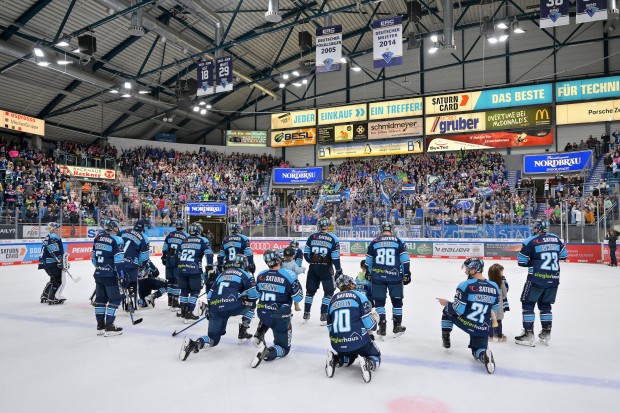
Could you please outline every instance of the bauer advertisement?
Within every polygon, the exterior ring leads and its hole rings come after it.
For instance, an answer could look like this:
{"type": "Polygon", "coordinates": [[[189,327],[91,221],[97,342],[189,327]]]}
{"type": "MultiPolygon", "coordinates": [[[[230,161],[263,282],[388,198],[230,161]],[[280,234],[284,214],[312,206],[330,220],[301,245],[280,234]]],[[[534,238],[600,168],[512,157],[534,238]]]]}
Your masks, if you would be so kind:
{"type": "Polygon", "coordinates": [[[485,132],[476,134],[456,135],[445,136],[441,138],[427,138],[427,152],[441,152],[465,150],[474,150],[538,146],[549,146],[553,144],[554,133],[552,129],[541,130],[493,132],[485,132]]]}

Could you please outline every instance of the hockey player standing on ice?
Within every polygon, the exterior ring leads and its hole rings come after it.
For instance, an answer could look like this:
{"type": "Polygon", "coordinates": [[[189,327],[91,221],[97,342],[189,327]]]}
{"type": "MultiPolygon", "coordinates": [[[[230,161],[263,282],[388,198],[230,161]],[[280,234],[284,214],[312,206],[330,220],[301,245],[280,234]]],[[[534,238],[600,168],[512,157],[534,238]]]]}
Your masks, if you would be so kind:
{"type": "Polygon", "coordinates": [[[178,284],[181,291],[180,301],[181,311],[180,315],[186,324],[188,324],[199,318],[193,313],[199,293],[202,287],[202,261],[206,255],[207,267],[207,273],[213,272],[213,253],[210,243],[205,237],[201,236],[203,229],[199,223],[194,223],[189,226],[189,235],[183,242],[180,247],[180,251],[178,261],[178,284]]]}
{"type": "Polygon", "coordinates": [[[114,326],[116,311],[123,298],[119,285],[126,287],[129,282],[124,272],[123,241],[117,234],[119,230],[119,223],[114,219],[104,219],[102,226],[104,231],[98,233],[94,241],[91,260],[95,268],[94,276],[96,285],[95,308],[95,314],[97,322],[97,335],[113,336],[122,334],[122,328],[114,326]]]}
{"type": "MultiPolygon", "coordinates": [[[[136,298],[138,293],[138,285],[139,271],[143,270],[148,263],[149,259],[149,241],[146,232],[146,222],[143,220],[138,220],[132,229],[125,229],[118,234],[123,239],[124,245],[124,250],[123,254],[125,262],[125,274],[128,279],[128,284],[127,291],[136,298]]],[[[137,299],[135,299],[134,308],[137,308],[137,299]]]]}
{"type": "Polygon", "coordinates": [[[403,286],[411,282],[410,262],[406,246],[402,240],[392,234],[392,224],[388,221],[382,221],[381,226],[381,235],[372,241],[368,247],[366,259],[367,270],[372,282],[372,293],[373,303],[380,318],[378,335],[386,336],[386,314],[385,307],[388,290],[391,299],[392,307],[393,333],[397,336],[401,335],[406,331],[406,327],[402,326],[403,286]]]}
{"type": "Polygon", "coordinates": [[[523,333],[514,339],[517,344],[535,347],[534,328],[535,315],[534,309],[537,304],[539,310],[542,329],[538,336],[542,344],[548,345],[552,324],[552,305],[555,301],[559,283],[560,271],[559,261],[567,259],[568,253],[566,247],[556,235],[547,233],[548,225],[546,221],[537,220],[533,224],[533,235],[525,240],[517,257],[518,265],[522,267],[528,267],[528,276],[521,296],[523,324],[523,333]]]}
{"type": "Polygon", "coordinates": [[[493,282],[486,279],[483,274],[484,266],[483,260],[479,258],[468,258],[462,266],[468,279],[458,285],[453,303],[443,298],[437,298],[438,302],[444,307],[441,321],[443,347],[449,349],[451,345],[450,334],[454,324],[471,336],[469,346],[475,359],[483,363],[490,374],[494,373],[495,365],[492,353],[488,347],[488,336],[491,325],[491,311],[496,311],[499,307],[499,287],[493,282]]]}
{"type": "Polygon", "coordinates": [[[180,250],[180,246],[184,240],[189,236],[184,230],[184,221],[178,218],[175,222],[175,229],[177,230],[170,233],[165,238],[162,249],[162,263],[165,267],[165,275],[167,283],[168,305],[172,309],[179,307],[179,300],[180,290],[178,287],[178,267],[178,257],[180,250]]]}
{"type": "Polygon", "coordinates": [[[58,233],[61,227],[58,223],[52,222],[47,224],[48,235],[43,241],[41,255],[40,254],[38,269],[43,269],[51,279],[45,286],[40,298],[41,303],[48,303],[49,305],[62,304],[66,299],[62,294],[65,284],[65,280],[63,268],[63,263],[64,249],[60,235],[58,233]]]}
{"type": "Polygon", "coordinates": [[[242,322],[239,326],[238,340],[246,340],[253,337],[247,331],[254,316],[256,301],[259,297],[253,276],[247,272],[247,261],[244,255],[237,255],[229,267],[222,273],[218,275],[211,289],[208,293],[209,311],[209,318],[208,335],[201,337],[195,341],[185,337],[179,356],[181,361],[185,361],[191,352],[197,353],[201,349],[215,347],[220,341],[221,336],[225,335],[227,322],[230,317],[242,315],[242,322]]]}
{"type": "Polygon", "coordinates": [[[289,247],[293,249],[295,252],[294,256],[294,260],[297,265],[297,266],[302,267],[303,263],[304,257],[303,251],[299,248],[299,241],[297,240],[292,240],[289,245],[289,247]]]}
{"type": "Polygon", "coordinates": [[[336,367],[350,366],[358,356],[364,382],[371,382],[371,372],[380,367],[381,355],[370,332],[376,330],[377,324],[371,313],[372,307],[370,302],[362,292],[356,290],[356,285],[353,279],[346,275],[341,275],[336,281],[337,286],[340,291],[333,296],[328,308],[328,321],[327,326],[329,333],[332,349],[328,353],[325,370],[328,377],[332,378],[336,367]]]}
{"type": "Polygon", "coordinates": [[[310,313],[314,295],[316,294],[320,284],[322,284],[324,296],[322,300],[320,321],[324,326],[327,321],[327,308],[335,290],[335,284],[334,279],[342,274],[339,250],[339,239],[333,234],[328,232],[328,228],[331,222],[326,218],[320,218],[317,224],[318,232],[311,234],[307,241],[304,250],[304,258],[309,263],[309,267],[306,280],[306,293],[303,319],[307,322],[310,318],[310,313]],[[335,278],[332,266],[336,269],[335,278]]]}
{"type": "Polygon", "coordinates": [[[229,225],[230,235],[226,236],[222,241],[222,246],[220,251],[218,254],[218,271],[222,272],[225,267],[232,263],[237,255],[245,255],[248,262],[248,271],[253,274],[255,273],[256,269],[252,250],[250,246],[250,241],[245,235],[241,234],[241,226],[237,223],[233,223],[229,225]]]}
{"type": "Polygon", "coordinates": [[[258,315],[260,322],[254,337],[254,341],[258,346],[258,351],[250,364],[252,368],[258,367],[262,360],[270,361],[287,356],[290,350],[292,334],[291,313],[292,302],[300,302],[303,298],[303,291],[295,273],[290,270],[281,267],[282,258],[274,249],[269,249],[264,252],[263,258],[269,269],[261,272],[257,278],[257,290],[259,294],[258,315]],[[267,347],[264,337],[268,329],[273,330],[274,346],[267,347]]]}

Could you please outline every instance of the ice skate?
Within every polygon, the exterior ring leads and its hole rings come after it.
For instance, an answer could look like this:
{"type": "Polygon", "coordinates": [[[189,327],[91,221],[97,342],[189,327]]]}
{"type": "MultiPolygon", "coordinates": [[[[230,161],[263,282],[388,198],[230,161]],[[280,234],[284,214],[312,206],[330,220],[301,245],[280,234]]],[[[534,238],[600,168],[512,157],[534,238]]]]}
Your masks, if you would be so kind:
{"type": "Polygon", "coordinates": [[[320,322],[322,326],[326,326],[327,324],[327,314],[321,314],[320,318],[320,322]]]}
{"type": "Polygon", "coordinates": [[[259,324],[253,337],[252,336],[252,341],[254,345],[258,347],[263,340],[264,342],[264,337],[265,333],[264,326],[260,321],[259,324]]]}
{"type": "Polygon", "coordinates": [[[67,300],[63,298],[64,299],[58,299],[48,300],[48,305],[57,305],[62,304],[67,300]]]}
{"type": "Polygon", "coordinates": [[[252,334],[248,333],[247,329],[248,331],[249,326],[244,326],[243,324],[239,324],[239,331],[238,335],[239,343],[242,343],[248,340],[253,338],[252,334]]]}
{"type": "Polygon", "coordinates": [[[306,325],[310,318],[310,312],[304,312],[303,317],[303,323],[306,325]]]}
{"type": "Polygon", "coordinates": [[[106,337],[117,336],[122,334],[122,328],[118,327],[117,327],[112,323],[108,323],[106,324],[105,325],[105,331],[104,336],[106,337]]]}
{"type": "Polygon", "coordinates": [[[336,365],[338,362],[338,354],[331,350],[328,351],[328,352],[325,369],[326,374],[328,378],[332,378],[334,375],[336,367],[336,365]]]}
{"type": "Polygon", "coordinates": [[[97,335],[99,336],[103,336],[105,333],[105,323],[103,322],[98,322],[97,325],[97,335]]]}
{"type": "Polygon", "coordinates": [[[404,334],[406,330],[406,327],[401,325],[401,323],[394,321],[394,325],[393,330],[394,338],[398,337],[404,334]]]}
{"type": "Polygon", "coordinates": [[[267,347],[265,342],[261,341],[258,346],[257,352],[251,362],[251,368],[255,368],[261,363],[268,353],[268,347],[267,347]]]}
{"type": "Polygon", "coordinates": [[[515,343],[521,345],[526,346],[535,347],[535,340],[533,331],[527,330],[523,330],[522,334],[519,336],[515,337],[515,343]]]}
{"type": "Polygon", "coordinates": [[[481,357],[481,361],[485,366],[486,369],[489,374],[493,374],[495,370],[495,364],[494,360],[493,355],[490,349],[487,348],[482,354],[481,357]]]}
{"type": "Polygon", "coordinates": [[[199,319],[199,317],[195,315],[194,315],[192,311],[187,311],[185,315],[184,322],[184,324],[190,324],[199,319]]]}
{"type": "Polygon", "coordinates": [[[360,357],[359,362],[362,374],[362,377],[365,383],[369,383],[371,381],[372,375],[371,370],[372,372],[372,366],[371,361],[364,357],[360,357]]]}
{"type": "Polygon", "coordinates": [[[443,347],[447,350],[451,348],[450,332],[442,332],[442,343],[443,347]]]}
{"type": "Polygon", "coordinates": [[[543,345],[548,346],[549,344],[551,329],[552,328],[543,328],[539,334],[538,336],[540,341],[543,345]]]}
{"type": "Polygon", "coordinates": [[[191,353],[198,353],[200,349],[199,350],[198,342],[190,339],[191,338],[185,337],[179,355],[179,360],[181,361],[185,361],[191,353]]]}
{"type": "Polygon", "coordinates": [[[386,335],[386,324],[387,324],[386,320],[381,320],[379,323],[379,327],[377,333],[377,337],[378,335],[381,340],[384,340],[384,338],[386,335]]]}

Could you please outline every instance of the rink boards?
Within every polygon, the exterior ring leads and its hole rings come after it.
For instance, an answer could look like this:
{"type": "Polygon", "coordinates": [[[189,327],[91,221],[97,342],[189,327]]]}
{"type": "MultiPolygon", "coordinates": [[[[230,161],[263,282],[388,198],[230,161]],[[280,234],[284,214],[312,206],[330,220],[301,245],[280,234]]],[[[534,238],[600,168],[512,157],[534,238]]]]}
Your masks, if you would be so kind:
{"type": "MultiPolygon", "coordinates": [[[[451,239],[426,239],[422,240],[405,240],[411,258],[445,258],[463,259],[474,256],[489,259],[496,259],[515,260],[521,247],[521,241],[478,240],[466,241],[455,241],[451,239]]],[[[41,252],[42,240],[8,240],[0,242],[0,265],[13,265],[37,263],[41,252]]],[[[601,244],[595,243],[568,243],[567,247],[569,251],[568,261],[583,263],[602,263],[604,258],[608,259],[608,249],[601,244]]],[[[65,251],[69,253],[71,261],[91,260],[92,239],[81,238],[64,241],[65,251]]],[[[342,239],[340,243],[340,251],[342,256],[365,256],[370,239],[342,239]]],[[[283,249],[289,245],[291,239],[275,238],[252,238],[250,243],[254,253],[261,254],[268,249],[283,249]]],[[[161,255],[164,238],[150,238],[151,255],[161,255]]],[[[306,239],[300,239],[300,245],[304,243],[306,239]]]]}

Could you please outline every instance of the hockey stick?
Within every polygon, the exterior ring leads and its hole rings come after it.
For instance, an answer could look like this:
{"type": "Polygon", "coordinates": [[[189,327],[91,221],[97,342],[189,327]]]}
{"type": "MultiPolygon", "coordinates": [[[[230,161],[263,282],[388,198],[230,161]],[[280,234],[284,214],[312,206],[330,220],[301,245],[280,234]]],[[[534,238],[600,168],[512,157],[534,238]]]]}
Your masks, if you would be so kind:
{"type": "Polygon", "coordinates": [[[125,296],[125,299],[129,298],[129,302],[126,304],[128,307],[131,321],[133,325],[135,325],[140,323],[144,320],[141,318],[134,320],[131,298],[129,297],[129,293],[127,289],[121,286],[122,289],[125,296]]]}
{"type": "Polygon", "coordinates": [[[188,326],[181,330],[177,332],[176,329],[172,334],[173,338],[174,337],[182,332],[187,330],[192,327],[204,320],[208,318],[204,317],[203,317],[198,320],[194,322],[188,326]]]}
{"type": "MultiPolygon", "coordinates": [[[[68,269],[69,268],[68,259],[69,254],[68,253],[64,253],[62,258],[62,271],[66,273],[75,283],[79,282],[81,279],[80,275],[74,278],[69,272],[68,269]]],[[[53,255],[59,265],[61,262],[55,255],[53,255]]]]}

